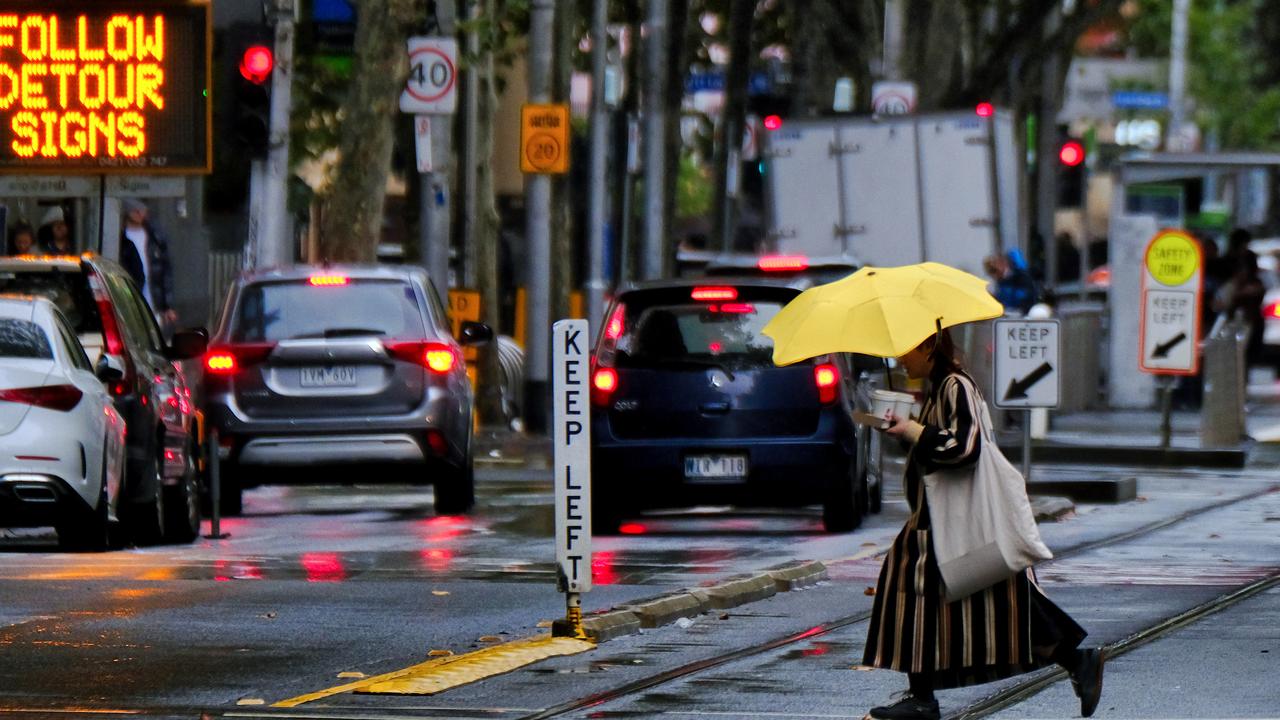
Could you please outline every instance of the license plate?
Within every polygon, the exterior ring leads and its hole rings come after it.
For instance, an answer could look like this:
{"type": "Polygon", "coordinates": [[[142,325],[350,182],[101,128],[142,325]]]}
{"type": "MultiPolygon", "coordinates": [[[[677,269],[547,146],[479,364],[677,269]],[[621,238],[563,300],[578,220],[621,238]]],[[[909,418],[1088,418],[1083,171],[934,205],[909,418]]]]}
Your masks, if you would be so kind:
{"type": "Polygon", "coordinates": [[[356,385],[356,370],[354,366],[344,365],[342,366],[310,367],[301,368],[300,383],[302,387],[351,387],[356,385]]]}
{"type": "Polygon", "coordinates": [[[747,460],[746,455],[692,455],[686,457],[684,461],[686,479],[692,482],[735,482],[745,479],[748,473],[747,460]]]}

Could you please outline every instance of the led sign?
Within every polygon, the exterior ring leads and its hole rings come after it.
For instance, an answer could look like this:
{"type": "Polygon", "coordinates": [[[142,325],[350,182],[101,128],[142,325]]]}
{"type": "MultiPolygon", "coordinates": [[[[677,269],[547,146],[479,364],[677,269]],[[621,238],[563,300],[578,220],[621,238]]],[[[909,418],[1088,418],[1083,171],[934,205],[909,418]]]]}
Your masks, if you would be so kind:
{"type": "Polygon", "coordinates": [[[204,0],[6,0],[0,7],[0,172],[27,172],[47,174],[162,173],[200,173],[210,171],[210,5],[204,0]]]}

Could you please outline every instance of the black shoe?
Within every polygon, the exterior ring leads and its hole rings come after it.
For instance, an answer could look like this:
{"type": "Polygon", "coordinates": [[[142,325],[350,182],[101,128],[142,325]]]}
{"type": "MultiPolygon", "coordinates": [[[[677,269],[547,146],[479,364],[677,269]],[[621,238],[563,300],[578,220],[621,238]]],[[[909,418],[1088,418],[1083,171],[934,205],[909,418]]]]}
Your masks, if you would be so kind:
{"type": "Polygon", "coordinates": [[[934,697],[927,700],[916,699],[909,691],[903,694],[902,699],[891,705],[875,707],[870,710],[867,717],[876,720],[940,720],[940,709],[937,701],[934,697]]]}
{"type": "Polygon", "coordinates": [[[1102,689],[1105,659],[1105,651],[1101,648],[1081,651],[1080,661],[1075,671],[1070,674],[1074,690],[1081,701],[1081,716],[1086,718],[1092,716],[1099,702],[1102,689]]]}

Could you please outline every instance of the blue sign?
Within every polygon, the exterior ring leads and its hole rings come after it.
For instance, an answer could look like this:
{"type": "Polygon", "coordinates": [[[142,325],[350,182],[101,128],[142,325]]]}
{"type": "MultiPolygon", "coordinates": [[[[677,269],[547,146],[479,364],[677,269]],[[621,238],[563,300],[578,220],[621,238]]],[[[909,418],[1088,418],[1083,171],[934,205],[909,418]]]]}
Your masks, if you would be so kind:
{"type": "Polygon", "coordinates": [[[1169,102],[1167,93],[1150,91],[1113,91],[1112,96],[1112,103],[1115,108],[1122,109],[1133,109],[1162,110],[1167,109],[1169,102]]]}
{"type": "Polygon", "coordinates": [[[355,15],[352,7],[348,0],[314,0],[312,18],[315,22],[344,24],[355,22],[355,15]]]}
{"type": "MultiPolygon", "coordinates": [[[[720,71],[699,73],[691,73],[686,82],[686,92],[692,94],[700,92],[721,92],[725,90],[726,82],[725,73],[720,71]]],[[[773,93],[773,81],[768,73],[758,72],[751,74],[748,81],[748,94],[752,96],[767,95],[773,93]]]]}

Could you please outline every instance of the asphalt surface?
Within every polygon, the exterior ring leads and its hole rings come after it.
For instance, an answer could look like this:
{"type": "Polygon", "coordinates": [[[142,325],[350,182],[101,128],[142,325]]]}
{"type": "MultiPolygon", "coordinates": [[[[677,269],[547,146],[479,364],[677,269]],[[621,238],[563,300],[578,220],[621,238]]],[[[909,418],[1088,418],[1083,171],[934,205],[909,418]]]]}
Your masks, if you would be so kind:
{"type": "MultiPolygon", "coordinates": [[[[373,675],[423,661],[433,649],[457,653],[541,632],[545,622],[564,614],[552,577],[550,479],[546,472],[486,464],[480,472],[480,510],[472,518],[434,517],[429,488],[361,486],[256,489],[247,495],[245,517],[227,521],[230,539],[90,555],[57,553],[47,532],[11,532],[0,540],[0,714],[41,717],[137,710],[159,716],[200,717],[202,713],[299,717],[522,717],[737,651],[745,656],[565,713],[566,717],[857,717],[904,684],[897,673],[857,670],[866,622],[837,623],[868,611],[879,559],[906,515],[905,505],[891,484],[884,511],[851,535],[825,535],[817,511],[734,514],[716,508],[636,519],[632,535],[596,539],[595,588],[584,599],[588,612],[800,558],[827,561],[832,579],[816,587],[607,642],[590,653],[551,660],[431,697],[342,694],[286,711],[267,707],[278,700],[344,683],[341,673],[373,675]],[[761,652],[761,642],[807,636],[761,652]]],[[[1113,642],[1280,569],[1280,495],[1273,463],[1238,471],[1152,470],[1074,466],[1062,472],[1125,473],[1139,478],[1139,500],[1119,505],[1079,505],[1075,513],[1041,529],[1055,551],[1126,533],[1148,530],[1125,542],[1079,552],[1041,567],[1040,576],[1052,596],[1091,631],[1091,642],[1113,642]]],[[[1171,633],[1111,661],[1101,717],[1264,717],[1280,714],[1275,678],[1277,594],[1272,590],[1171,633]]],[[[1079,712],[1061,681],[998,716],[1073,717],[1079,712]]],[[[942,693],[944,713],[954,713],[1001,688],[999,684],[942,693]]]]}

